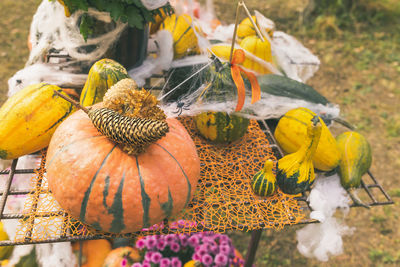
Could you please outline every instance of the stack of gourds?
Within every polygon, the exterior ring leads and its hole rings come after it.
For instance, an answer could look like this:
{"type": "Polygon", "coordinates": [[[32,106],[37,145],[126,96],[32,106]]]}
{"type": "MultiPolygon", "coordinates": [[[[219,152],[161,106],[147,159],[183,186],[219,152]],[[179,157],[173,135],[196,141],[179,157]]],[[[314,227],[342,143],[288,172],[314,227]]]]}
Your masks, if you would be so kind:
{"type": "Polygon", "coordinates": [[[323,172],[337,171],[341,179],[342,186],[347,189],[360,187],[361,182],[361,178],[368,170],[371,164],[372,159],[370,146],[366,139],[359,133],[352,131],[343,133],[339,135],[335,139],[322,119],[309,109],[303,108],[298,108],[289,111],[280,119],[274,133],[275,139],[283,150],[287,155],[277,161],[275,174],[272,169],[274,164],[271,160],[267,160],[263,169],[258,172],[252,179],[252,187],[255,193],[261,196],[268,196],[274,193],[276,184],[284,193],[291,194],[298,194],[310,189],[314,181],[315,177],[314,168],[323,172]]]}
{"type": "MultiPolygon", "coordinates": [[[[255,28],[249,18],[245,18],[238,26],[237,35],[239,39],[239,46],[235,49],[240,48],[244,50],[246,54],[246,58],[242,65],[244,67],[260,75],[265,74],[271,73],[271,70],[262,62],[273,63],[273,59],[271,49],[271,45],[267,37],[264,35],[264,40],[260,39],[256,32],[255,28]]],[[[225,60],[229,60],[230,56],[231,48],[231,44],[216,44],[211,47],[211,52],[220,58],[225,60]]],[[[271,24],[263,28],[263,32],[267,32],[269,38],[272,38],[274,27],[272,20],[271,24]]],[[[257,21],[256,16],[252,16],[253,20],[257,25],[260,29],[260,25],[257,21]]]]}

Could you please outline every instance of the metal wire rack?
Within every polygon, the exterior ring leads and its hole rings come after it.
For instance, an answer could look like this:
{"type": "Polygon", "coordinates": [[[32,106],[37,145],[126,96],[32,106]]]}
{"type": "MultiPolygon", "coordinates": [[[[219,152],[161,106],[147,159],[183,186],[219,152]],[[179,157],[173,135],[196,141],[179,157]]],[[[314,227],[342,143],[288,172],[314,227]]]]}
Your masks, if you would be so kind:
{"type": "MultiPolygon", "coordinates": [[[[5,204],[9,196],[25,196],[29,194],[42,194],[42,181],[38,180],[34,188],[40,188],[40,190],[32,191],[32,189],[20,190],[11,190],[11,185],[15,174],[34,174],[38,169],[16,169],[18,158],[12,161],[11,169],[0,171],[0,177],[7,176],[5,182],[4,189],[1,194],[0,205],[0,220],[15,219],[26,219],[27,214],[23,213],[4,213],[5,204]]],[[[362,203],[357,196],[354,196],[352,192],[348,192],[353,200],[352,208],[362,206],[367,207],[381,205],[388,205],[394,203],[390,197],[370,171],[363,178],[361,191],[365,196],[362,203]]],[[[23,241],[16,242],[12,240],[4,241],[0,241],[0,246],[44,243],[99,239],[106,238],[110,239],[119,236],[98,234],[75,236],[61,235],[57,238],[51,238],[44,240],[33,240],[31,236],[32,232],[28,230],[23,241]]],[[[283,152],[277,144],[273,136],[271,129],[271,124],[266,121],[259,121],[259,125],[265,134],[276,157],[279,158],[283,156],[283,152]]],[[[315,223],[318,221],[307,218],[311,209],[307,199],[309,192],[305,192],[302,196],[297,198],[297,200],[302,211],[306,215],[300,224],[315,223]]],[[[68,216],[63,212],[56,212],[49,211],[45,212],[32,212],[29,214],[35,214],[36,218],[30,220],[34,223],[37,218],[53,216],[61,216],[65,220],[68,216]]],[[[152,230],[147,234],[162,234],[172,230],[167,227],[163,229],[152,230]]],[[[136,237],[138,233],[124,235],[124,237],[136,237]]],[[[197,227],[202,231],[208,231],[207,227],[197,227]]],[[[37,209],[37,203],[33,203],[31,209],[37,209]]],[[[238,230],[245,230],[245,228],[238,226],[238,230]]],[[[258,225],[263,228],[266,225],[258,225]]],[[[31,229],[33,229],[33,225],[30,225],[31,229]]],[[[65,233],[63,228],[61,233],[65,233]]]]}

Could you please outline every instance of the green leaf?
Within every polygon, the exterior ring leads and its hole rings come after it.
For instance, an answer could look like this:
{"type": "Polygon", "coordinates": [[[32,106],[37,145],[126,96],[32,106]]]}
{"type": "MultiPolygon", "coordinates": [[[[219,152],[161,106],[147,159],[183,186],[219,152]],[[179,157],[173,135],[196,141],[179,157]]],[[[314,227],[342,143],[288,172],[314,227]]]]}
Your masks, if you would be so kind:
{"type": "Polygon", "coordinates": [[[118,21],[122,14],[124,14],[124,5],[119,2],[115,1],[111,2],[109,2],[106,9],[110,14],[110,15],[114,21],[118,21]]]}
{"type": "Polygon", "coordinates": [[[140,29],[143,29],[143,18],[138,9],[132,6],[131,6],[126,9],[126,13],[128,18],[128,22],[129,26],[134,27],[136,27],[140,29]]]}
{"type": "Polygon", "coordinates": [[[85,41],[86,42],[89,35],[93,33],[93,29],[94,23],[93,19],[86,13],[84,13],[81,18],[80,27],[80,32],[82,35],[85,41]]]}

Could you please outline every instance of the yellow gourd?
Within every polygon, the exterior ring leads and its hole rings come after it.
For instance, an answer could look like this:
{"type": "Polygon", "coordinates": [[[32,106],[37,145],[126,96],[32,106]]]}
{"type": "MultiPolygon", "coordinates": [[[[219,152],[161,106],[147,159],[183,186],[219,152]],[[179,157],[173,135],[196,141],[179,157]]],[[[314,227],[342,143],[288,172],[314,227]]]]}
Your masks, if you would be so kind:
{"type": "Polygon", "coordinates": [[[278,186],[284,193],[291,194],[298,194],[309,189],[313,183],[315,178],[314,169],[312,159],[316,150],[321,136],[322,126],[319,117],[315,115],[308,123],[307,128],[307,134],[306,139],[298,151],[294,153],[289,154],[278,160],[276,177],[278,186]]]}
{"type": "MultiPolygon", "coordinates": [[[[241,42],[246,46],[242,47],[236,46],[235,50],[240,48],[246,50],[245,53],[246,59],[241,65],[244,67],[254,71],[260,74],[266,74],[272,72],[265,66],[261,65],[258,61],[265,61],[269,63],[273,66],[275,66],[271,53],[270,47],[268,41],[263,42],[255,36],[245,37],[247,38],[241,42]],[[250,52],[253,55],[249,55],[250,52]]],[[[231,51],[231,44],[216,44],[210,47],[211,53],[218,57],[227,61],[229,60],[231,51]]]]}
{"type": "MultiPolygon", "coordinates": [[[[8,260],[13,252],[14,246],[1,246],[0,249],[0,259],[1,261],[6,260],[8,260]]],[[[10,240],[9,239],[9,237],[6,231],[5,231],[3,223],[0,220],[0,241],[10,240]]],[[[0,263],[0,266],[3,266],[2,263],[0,263]]],[[[6,266],[5,264],[4,266],[6,266]]]]}
{"type": "Polygon", "coordinates": [[[171,33],[173,38],[174,56],[176,58],[181,58],[187,55],[191,54],[195,54],[199,53],[198,39],[196,35],[192,26],[192,18],[187,14],[183,14],[179,16],[173,14],[170,16],[166,17],[160,26],[160,30],[167,30],[171,33]]]}
{"type": "Polygon", "coordinates": [[[0,158],[5,159],[14,159],[21,156],[35,152],[48,146],[51,138],[58,125],[66,118],[75,111],[75,107],[70,103],[57,95],[54,90],[66,95],[58,86],[42,83],[26,87],[8,99],[0,109],[0,158]]]}
{"type": "MultiPolygon", "coordinates": [[[[271,46],[268,40],[262,41],[261,39],[254,35],[251,36],[248,36],[241,41],[240,45],[243,49],[262,60],[267,62],[272,63],[272,59],[271,46]]],[[[256,72],[260,74],[267,74],[272,72],[269,69],[257,62],[256,60],[252,59],[247,55],[245,61],[242,63],[243,67],[247,68],[256,72]]]]}
{"type": "MultiPolygon", "coordinates": [[[[246,17],[239,25],[238,27],[237,34],[239,38],[244,38],[248,36],[256,35],[256,33],[255,29],[253,25],[248,17],[246,17]]],[[[252,16],[253,21],[256,23],[259,28],[263,27],[263,28],[268,34],[271,38],[272,38],[274,27],[274,23],[268,19],[264,18],[268,23],[270,25],[263,25],[261,26],[259,22],[257,20],[256,16],[252,16]]]]}
{"type": "MultiPolygon", "coordinates": [[[[307,128],[308,122],[317,114],[306,108],[297,108],[289,111],[280,119],[274,133],[275,139],[281,147],[286,153],[295,153],[307,139],[307,128]]],[[[313,162],[316,169],[323,171],[329,171],[335,168],[339,163],[341,155],[336,141],[322,119],[320,119],[322,130],[320,140],[316,151],[313,158],[313,162]]]]}

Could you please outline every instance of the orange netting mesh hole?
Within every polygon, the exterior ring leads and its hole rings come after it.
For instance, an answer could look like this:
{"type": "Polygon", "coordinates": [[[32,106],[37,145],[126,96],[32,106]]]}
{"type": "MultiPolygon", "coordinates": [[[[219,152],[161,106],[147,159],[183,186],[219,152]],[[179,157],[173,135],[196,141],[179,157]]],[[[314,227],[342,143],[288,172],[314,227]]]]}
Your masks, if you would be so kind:
{"type": "Polygon", "coordinates": [[[48,189],[45,170],[45,152],[42,153],[41,163],[32,179],[33,190],[27,197],[24,210],[25,217],[20,220],[15,239],[16,242],[36,241],[81,236],[97,236],[106,237],[129,236],[129,237],[163,233],[189,233],[207,230],[221,233],[230,230],[240,230],[247,231],[264,228],[282,229],[286,225],[298,224],[305,216],[293,195],[286,195],[278,190],[272,197],[262,198],[254,195],[250,186],[251,177],[262,168],[264,161],[269,158],[276,160],[268,141],[265,135],[256,122],[252,121],[245,136],[240,141],[227,145],[215,145],[201,138],[196,131],[193,120],[186,118],[181,120],[190,133],[197,147],[201,163],[201,178],[194,197],[189,206],[176,220],[180,219],[179,224],[173,223],[156,225],[137,233],[118,235],[100,232],[93,229],[72,218],[63,211],[53,197],[48,189]]]}

